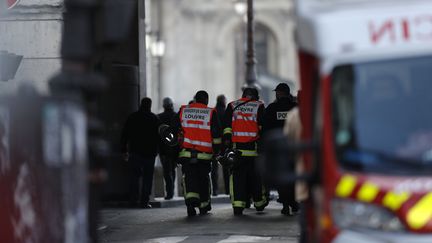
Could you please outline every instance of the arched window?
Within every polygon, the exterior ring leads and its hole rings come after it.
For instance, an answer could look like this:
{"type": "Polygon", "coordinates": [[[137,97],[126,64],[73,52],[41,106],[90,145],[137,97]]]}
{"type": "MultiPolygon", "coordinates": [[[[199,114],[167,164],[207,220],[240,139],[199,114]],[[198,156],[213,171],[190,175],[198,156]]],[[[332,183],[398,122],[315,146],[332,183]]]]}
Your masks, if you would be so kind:
{"type": "Polygon", "coordinates": [[[275,35],[272,32],[267,26],[258,23],[255,28],[255,45],[257,64],[257,72],[260,74],[267,74],[276,75],[278,74],[277,65],[277,43],[275,35]]]}
{"type": "MultiPolygon", "coordinates": [[[[267,76],[278,76],[278,48],[278,44],[274,33],[265,25],[258,22],[255,26],[254,40],[255,42],[255,53],[257,62],[256,67],[258,76],[266,75],[267,76]]],[[[246,61],[246,52],[247,46],[246,41],[247,35],[246,30],[246,26],[243,24],[235,29],[235,40],[236,74],[237,87],[239,91],[245,81],[246,61]]]]}

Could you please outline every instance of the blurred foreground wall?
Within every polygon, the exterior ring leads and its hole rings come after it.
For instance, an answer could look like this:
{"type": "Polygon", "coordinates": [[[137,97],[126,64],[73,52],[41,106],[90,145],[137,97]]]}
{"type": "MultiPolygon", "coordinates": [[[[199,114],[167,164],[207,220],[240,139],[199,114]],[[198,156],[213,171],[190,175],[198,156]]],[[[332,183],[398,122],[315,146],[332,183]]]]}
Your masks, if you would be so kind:
{"type": "Polygon", "coordinates": [[[62,24],[63,0],[21,0],[12,8],[6,11],[4,15],[0,17],[0,51],[5,51],[14,53],[18,55],[23,55],[23,59],[14,79],[7,82],[0,82],[0,93],[10,92],[17,89],[19,82],[31,82],[36,86],[38,90],[44,93],[48,92],[48,80],[52,75],[60,70],[61,64],[60,51],[62,24]]]}
{"type": "MultiPolygon", "coordinates": [[[[17,90],[21,83],[27,82],[35,86],[40,93],[45,94],[49,93],[48,84],[51,77],[60,71],[62,63],[60,52],[62,37],[64,0],[21,0],[13,7],[0,15],[0,51],[5,51],[23,56],[23,60],[17,71],[14,79],[6,82],[0,82],[0,94],[10,94],[17,90]]],[[[105,126],[105,135],[109,142],[113,152],[106,164],[110,176],[102,196],[109,198],[124,195],[127,191],[126,184],[127,176],[119,155],[119,140],[120,132],[124,122],[129,114],[137,109],[140,96],[140,88],[139,77],[138,16],[138,11],[134,10],[133,18],[127,38],[119,44],[109,46],[93,60],[93,69],[105,75],[109,84],[108,90],[98,98],[98,114],[103,119],[105,126]]],[[[138,0],[130,0],[137,4],[138,0]]]]}

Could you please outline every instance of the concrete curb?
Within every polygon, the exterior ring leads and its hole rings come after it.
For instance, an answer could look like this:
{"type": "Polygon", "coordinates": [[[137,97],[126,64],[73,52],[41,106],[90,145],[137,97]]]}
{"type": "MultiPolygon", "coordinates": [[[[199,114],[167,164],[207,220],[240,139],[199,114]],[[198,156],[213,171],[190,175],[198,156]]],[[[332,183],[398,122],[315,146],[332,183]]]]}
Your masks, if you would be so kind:
{"type": "MultiPolygon", "coordinates": [[[[152,200],[150,203],[153,208],[167,208],[172,207],[181,206],[185,205],[183,197],[173,197],[175,198],[168,200],[163,199],[165,198],[155,198],[153,202],[152,200]]],[[[211,202],[212,204],[221,203],[229,203],[230,199],[228,195],[219,195],[217,196],[212,196],[211,198],[211,202]]]]}
{"type": "MultiPolygon", "coordinates": [[[[167,200],[163,198],[157,197],[159,198],[156,198],[152,201],[150,201],[150,205],[154,208],[168,208],[173,207],[184,206],[184,198],[182,197],[174,197],[173,199],[167,200]]],[[[129,207],[127,202],[113,201],[115,202],[102,202],[103,208],[131,208],[129,207]]],[[[212,204],[223,203],[230,203],[230,199],[228,195],[224,195],[212,196],[211,198],[211,202],[212,204]]]]}

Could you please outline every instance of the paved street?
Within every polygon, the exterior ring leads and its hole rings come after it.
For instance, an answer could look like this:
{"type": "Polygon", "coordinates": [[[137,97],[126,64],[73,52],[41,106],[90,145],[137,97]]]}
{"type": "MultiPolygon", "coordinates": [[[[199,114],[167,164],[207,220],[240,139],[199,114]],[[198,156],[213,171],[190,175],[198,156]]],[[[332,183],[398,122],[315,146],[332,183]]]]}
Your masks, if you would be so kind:
{"type": "Polygon", "coordinates": [[[297,242],[298,234],[298,227],[296,221],[296,217],[287,217],[280,214],[281,205],[272,201],[268,208],[263,213],[258,213],[253,209],[249,209],[245,210],[245,215],[241,217],[233,217],[231,205],[227,203],[214,204],[213,209],[211,214],[204,216],[198,216],[191,218],[186,218],[186,209],[183,205],[170,208],[142,209],[105,209],[101,211],[101,216],[102,220],[99,231],[101,240],[100,242],[107,243],[141,243],[145,242],[152,243],[160,243],[217,242],[221,243],[242,242],[279,242],[292,243],[297,242]]]}

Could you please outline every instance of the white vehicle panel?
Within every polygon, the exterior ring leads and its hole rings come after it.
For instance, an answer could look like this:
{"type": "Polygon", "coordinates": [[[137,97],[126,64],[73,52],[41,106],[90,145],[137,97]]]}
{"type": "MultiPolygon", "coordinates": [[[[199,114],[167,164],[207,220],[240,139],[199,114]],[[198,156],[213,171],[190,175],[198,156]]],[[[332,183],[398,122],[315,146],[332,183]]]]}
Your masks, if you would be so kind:
{"type": "Polygon", "coordinates": [[[362,55],[366,52],[371,52],[390,53],[395,51],[399,52],[406,50],[407,54],[420,50],[426,53],[432,51],[432,2],[421,2],[414,4],[410,1],[396,6],[389,5],[374,8],[374,4],[360,8],[346,8],[306,13],[299,13],[298,38],[298,43],[301,48],[323,58],[345,55],[362,55]]]}

